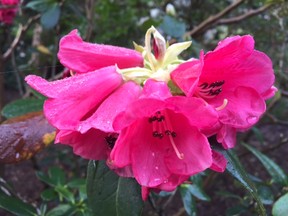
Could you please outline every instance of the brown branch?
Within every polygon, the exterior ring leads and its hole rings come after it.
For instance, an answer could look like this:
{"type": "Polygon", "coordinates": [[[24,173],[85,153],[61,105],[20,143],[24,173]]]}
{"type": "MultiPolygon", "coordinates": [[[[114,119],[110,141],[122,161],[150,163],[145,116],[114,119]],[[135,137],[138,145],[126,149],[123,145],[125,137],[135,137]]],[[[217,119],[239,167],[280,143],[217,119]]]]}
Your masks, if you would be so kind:
{"type": "Polygon", "coordinates": [[[24,26],[20,24],[16,35],[12,43],[8,49],[3,55],[3,60],[5,61],[9,58],[16,47],[20,41],[20,40],[23,35],[29,28],[32,24],[33,22],[40,18],[40,14],[37,15],[32,17],[31,17],[24,26]]]}
{"type": "Polygon", "coordinates": [[[216,25],[229,24],[239,22],[250,17],[257,15],[265,11],[271,7],[273,5],[271,4],[267,4],[257,9],[248,11],[247,13],[234,17],[223,19],[221,19],[214,23],[216,25]]]}
{"type": "Polygon", "coordinates": [[[282,90],[281,91],[281,95],[285,97],[288,97],[288,91],[282,90]]]}
{"type": "Polygon", "coordinates": [[[195,27],[190,31],[186,32],[186,34],[184,35],[191,36],[192,36],[200,32],[206,28],[212,25],[216,22],[221,18],[236,8],[246,0],[238,0],[233,3],[225,8],[221,11],[215,15],[209,17],[205,20],[195,27]]]}
{"type": "MultiPolygon", "coordinates": [[[[0,111],[1,111],[4,106],[4,72],[3,74],[4,68],[4,62],[3,57],[0,52],[0,111]]],[[[3,120],[0,112],[0,122],[3,120]]]]}
{"type": "Polygon", "coordinates": [[[85,40],[89,41],[91,38],[93,32],[94,22],[94,12],[95,4],[95,0],[86,0],[85,7],[87,22],[86,34],[85,35],[85,40]]]}

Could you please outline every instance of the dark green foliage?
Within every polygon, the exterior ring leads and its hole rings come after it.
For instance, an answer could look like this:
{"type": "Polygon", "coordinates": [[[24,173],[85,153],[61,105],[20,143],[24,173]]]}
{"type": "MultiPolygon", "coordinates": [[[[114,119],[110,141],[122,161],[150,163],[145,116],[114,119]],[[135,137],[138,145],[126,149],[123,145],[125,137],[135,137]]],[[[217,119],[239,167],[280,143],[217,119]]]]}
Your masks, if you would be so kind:
{"type": "Polygon", "coordinates": [[[87,189],[88,203],[94,216],[110,215],[121,216],[136,216],[141,215],[143,204],[140,187],[134,179],[130,178],[126,178],[120,177],[115,173],[109,169],[106,165],[104,161],[90,161],[88,166],[87,183],[87,189]]]}

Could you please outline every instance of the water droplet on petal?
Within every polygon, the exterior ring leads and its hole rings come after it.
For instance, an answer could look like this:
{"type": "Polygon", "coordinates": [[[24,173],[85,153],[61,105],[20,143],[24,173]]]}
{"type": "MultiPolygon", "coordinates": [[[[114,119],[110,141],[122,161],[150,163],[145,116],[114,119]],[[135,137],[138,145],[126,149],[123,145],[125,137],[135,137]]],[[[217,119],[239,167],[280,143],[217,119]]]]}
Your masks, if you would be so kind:
{"type": "Polygon", "coordinates": [[[152,151],[152,156],[155,157],[155,153],[153,152],[152,151]]]}
{"type": "Polygon", "coordinates": [[[167,178],[166,181],[165,179],[163,183],[168,183],[168,182],[167,178]]]}
{"type": "Polygon", "coordinates": [[[248,118],[246,119],[249,124],[254,124],[258,121],[258,117],[254,116],[248,116],[250,117],[246,117],[248,118]]]}
{"type": "Polygon", "coordinates": [[[154,168],[157,170],[160,168],[157,166],[154,168]]]}

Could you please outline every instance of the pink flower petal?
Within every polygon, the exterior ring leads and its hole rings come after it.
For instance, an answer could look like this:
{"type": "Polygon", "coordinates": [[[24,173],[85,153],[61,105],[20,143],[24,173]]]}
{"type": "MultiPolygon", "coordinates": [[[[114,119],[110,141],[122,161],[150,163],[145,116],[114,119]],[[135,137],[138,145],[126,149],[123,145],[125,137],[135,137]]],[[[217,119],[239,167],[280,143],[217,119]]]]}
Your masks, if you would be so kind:
{"type": "Polygon", "coordinates": [[[120,87],[107,98],[101,104],[93,115],[89,118],[80,124],[78,129],[82,134],[88,130],[92,127],[106,132],[114,132],[112,125],[114,119],[118,114],[126,109],[127,105],[136,100],[139,96],[141,92],[141,87],[133,82],[127,82],[120,87]]]}
{"type": "MultiPolygon", "coordinates": [[[[162,108],[163,107],[170,107],[170,105],[161,100],[144,98],[145,99],[140,99],[136,101],[129,106],[125,109],[125,112],[120,113],[115,119],[113,123],[113,127],[115,131],[119,131],[124,128],[128,126],[138,119],[152,115],[162,108]]],[[[173,107],[172,104],[171,107],[173,107]]]]}
{"type": "Polygon", "coordinates": [[[203,64],[203,52],[201,52],[200,56],[200,60],[194,59],[191,61],[186,62],[179,65],[176,69],[172,71],[171,76],[172,81],[188,96],[192,96],[194,93],[198,84],[199,78],[200,75],[202,70],[203,64]]]}
{"type": "Polygon", "coordinates": [[[217,134],[217,141],[222,144],[222,145],[225,149],[229,149],[235,147],[236,143],[236,129],[231,127],[227,125],[222,125],[222,126],[218,133],[217,134]]]}
{"type": "Polygon", "coordinates": [[[115,145],[110,155],[112,160],[116,167],[122,167],[132,163],[132,167],[134,175],[137,180],[142,186],[153,187],[161,184],[164,180],[168,178],[170,174],[165,164],[163,157],[163,152],[165,149],[165,143],[159,141],[152,136],[152,128],[147,119],[137,121],[131,126],[121,132],[115,145]]]}
{"type": "Polygon", "coordinates": [[[150,192],[150,189],[148,187],[142,186],[141,189],[142,200],[145,201],[147,200],[150,192]]]}
{"type": "Polygon", "coordinates": [[[73,30],[67,35],[62,38],[60,42],[59,49],[58,57],[61,63],[66,67],[78,73],[83,73],[96,70],[103,67],[116,65],[120,68],[127,68],[132,67],[143,66],[143,59],[140,53],[136,51],[129,49],[114,46],[106,45],[102,45],[85,42],[81,39],[77,33],[77,30],[73,30]]]}
{"type": "MultiPolygon", "coordinates": [[[[210,167],[212,162],[212,155],[210,147],[206,137],[200,133],[196,127],[191,126],[187,118],[182,114],[174,112],[171,104],[153,99],[149,99],[145,98],[132,103],[124,112],[115,119],[116,124],[120,125],[121,130],[121,123],[127,127],[122,129],[115,145],[111,153],[111,159],[116,167],[123,167],[131,164],[135,178],[142,186],[151,187],[157,187],[165,182],[173,172],[178,175],[191,175],[210,167]],[[178,135],[173,139],[175,143],[166,135],[161,139],[157,138],[153,136],[153,125],[148,119],[158,111],[163,112],[167,121],[176,133],[178,135]],[[181,154],[185,155],[183,159],[178,156],[181,154]],[[179,152],[175,149],[178,148],[179,152]]],[[[167,129],[163,128],[163,132],[167,129]]],[[[175,106],[174,109],[178,110],[175,106]]]]}
{"type": "Polygon", "coordinates": [[[236,128],[247,129],[253,125],[258,122],[259,119],[266,109],[266,104],[262,98],[254,89],[246,87],[237,87],[234,92],[228,92],[224,95],[219,95],[219,100],[224,100],[224,96],[228,98],[228,102],[227,106],[223,109],[219,111],[219,119],[222,124],[226,124],[232,127],[236,128]]]}
{"type": "Polygon", "coordinates": [[[115,169],[120,168],[124,168],[125,166],[129,166],[131,163],[131,151],[132,143],[130,143],[130,137],[133,136],[132,134],[134,130],[133,128],[129,127],[124,129],[123,129],[119,135],[119,136],[111,152],[110,157],[110,161],[111,165],[109,165],[115,169]]]}
{"type": "MultiPolygon", "coordinates": [[[[166,164],[168,168],[172,173],[180,175],[192,175],[202,171],[210,167],[212,162],[212,154],[209,142],[205,136],[199,132],[197,128],[190,125],[187,119],[183,115],[179,114],[174,114],[171,112],[169,112],[169,117],[171,122],[173,122],[173,130],[176,132],[177,136],[173,138],[174,141],[180,153],[184,155],[184,159],[180,159],[173,148],[169,148],[165,157],[166,164]]],[[[169,146],[173,145],[168,139],[167,142],[169,146]]]]}
{"type": "Polygon", "coordinates": [[[156,81],[152,79],[148,79],[145,83],[145,84],[143,88],[142,96],[139,98],[154,98],[162,100],[162,99],[167,98],[172,96],[172,95],[169,88],[165,82],[160,81],[156,81]]]}
{"type": "Polygon", "coordinates": [[[215,51],[208,53],[205,57],[203,71],[200,78],[199,84],[204,83],[210,84],[214,82],[220,81],[224,81],[221,94],[226,94],[226,92],[232,91],[239,86],[244,86],[254,88],[259,94],[263,94],[269,90],[273,84],[275,79],[274,72],[272,67],[272,63],[269,57],[263,53],[255,50],[248,53],[246,47],[240,47],[231,53],[230,46],[221,49],[222,52],[215,51]],[[225,51],[227,53],[225,56],[225,51]]]}
{"type": "Polygon", "coordinates": [[[228,46],[230,46],[230,50],[236,50],[240,48],[238,47],[246,47],[249,53],[249,50],[253,50],[254,48],[254,40],[252,36],[251,35],[247,35],[241,36],[237,35],[235,36],[228,37],[219,42],[217,47],[216,47],[214,51],[219,50],[228,46]]]}
{"type": "Polygon", "coordinates": [[[189,179],[189,176],[185,176],[172,174],[169,178],[160,185],[159,185],[155,188],[153,189],[159,189],[165,191],[172,191],[174,190],[181,184],[185,181],[189,179]]]}
{"type": "Polygon", "coordinates": [[[214,108],[206,103],[203,99],[194,97],[189,97],[176,96],[169,98],[166,100],[169,104],[173,104],[177,109],[175,111],[183,114],[189,119],[190,125],[195,126],[201,130],[205,131],[213,127],[217,124],[218,120],[218,114],[214,108]]]}
{"type": "Polygon", "coordinates": [[[86,159],[95,160],[100,160],[107,159],[108,155],[111,150],[107,144],[104,138],[108,135],[107,134],[99,130],[91,129],[84,134],[74,131],[58,131],[55,142],[58,143],[69,145],[72,147],[75,154],[80,156],[86,159]]]}
{"type": "Polygon", "coordinates": [[[120,74],[116,72],[115,66],[107,67],[93,72],[87,73],[52,82],[49,82],[39,77],[31,75],[25,79],[30,86],[51,99],[46,100],[44,106],[44,112],[46,117],[50,124],[59,129],[68,130],[75,130],[79,122],[89,117],[106,97],[112,93],[122,82],[122,78],[120,74]]]}
{"type": "Polygon", "coordinates": [[[265,100],[269,99],[275,95],[275,93],[279,90],[274,86],[273,86],[265,92],[260,95],[263,97],[264,101],[265,100]]]}
{"type": "Polygon", "coordinates": [[[212,164],[210,168],[211,169],[217,172],[224,172],[226,168],[227,162],[226,158],[220,153],[216,151],[212,150],[212,154],[213,160],[212,164]]]}
{"type": "MultiPolygon", "coordinates": [[[[251,55],[254,49],[254,42],[253,38],[249,35],[248,35],[240,37],[240,36],[231,37],[220,42],[218,46],[214,51],[211,51],[206,54],[204,58],[204,69],[203,67],[204,76],[206,75],[206,71],[211,71],[212,68],[214,70],[213,71],[218,69],[219,71],[218,73],[214,73],[214,76],[217,76],[219,72],[220,74],[221,69],[225,67],[228,70],[230,65],[231,70],[235,69],[235,65],[247,58],[251,55]]],[[[222,71],[222,73],[229,73],[226,71],[222,71]]]]}

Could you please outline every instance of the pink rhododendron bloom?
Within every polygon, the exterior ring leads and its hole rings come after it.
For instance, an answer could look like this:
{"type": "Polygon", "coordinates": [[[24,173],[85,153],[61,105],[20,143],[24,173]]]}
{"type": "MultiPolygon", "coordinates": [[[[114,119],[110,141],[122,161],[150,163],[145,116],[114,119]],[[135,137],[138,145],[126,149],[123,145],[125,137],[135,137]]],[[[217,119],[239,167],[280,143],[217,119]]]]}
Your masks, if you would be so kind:
{"type": "Polygon", "coordinates": [[[174,189],[189,176],[202,171],[210,167],[212,163],[212,152],[206,136],[201,131],[217,122],[218,116],[215,110],[211,107],[206,105],[202,99],[177,96],[172,96],[168,87],[164,82],[157,82],[149,79],[145,84],[141,97],[137,100],[129,105],[125,110],[116,117],[113,125],[116,130],[120,131],[119,136],[111,153],[111,162],[117,167],[124,167],[131,164],[135,179],[144,187],[170,190],[174,189]]]}
{"type": "Polygon", "coordinates": [[[219,116],[219,127],[221,128],[218,134],[218,141],[222,143],[225,148],[232,148],[235,144],[236,129],[244,130],[249,128],[257,122],[266,109],[265,100],[273,96],[276,89],[273,85],[274,81],[274,72],[272,67],[272,63],[268,56],[261,52],[254,49],[254,40],[250,35],[244,36],[236,36],[228,38],[220,42],[214,51],[209,52],[206,54],[200,53],[200,60],[194,59],[179,65],[179,67],[171,73],[172,81],[189,97],[195,96],[203,99],[218,110],[219,116]]]}
{"type": "Polygon", "coordinates": [[[78,35],[76,29],[69,34],[62,38],[59,45],[60,49],[58,55],[60,62],[76,75],[59,81],[49,82],[37,76],[29,76],[25,79],[31,87],[48,97],[44,105],[44,112],[48,122],[57,129],[56,142],[69,145],[73,147],[75,153],[85,158],[98,160],[107,158],[116,139],[117,135],[112,127],[112,123],[115,116],[124,109],[126,105],[137,98],[140,93],[141,87],[133,82],[124,82],[121,75],[117,72],[118,68],[124,68],[132,66],[143,66],[143,59],[140,53],[136,51],[124,48],[106,45],[101,45],[84,42],[78,35]]]}
{"type": "Polygon", "coordinates": [[[120,74],[116,72],[116,66],[110,66],[91,72],[74,76],[61,80],[49,82],[37,76],[31,75],[26,78],[27,83],[33,88],[49,98],[44,102],[44,112],[46,117],[50,124],[57,128],[57,132],[56,141],[64,144],[68,144],[73,146],[75,153],[89,159],[103,159],[107,157],[107,153],[111,147],[109,144],[109,139],[114,139],[114,131],[112,127],[113,118],[121,111],[125,109],[125,105],[137,98],[141,87],[132,82],[128,82],[124,83],[120,74]],[[90,150],[95,150],[95,154],[90,150]],[[94,139],[99,137],[99,139],[94,139]],[[95,140],[95,142],[90,141],[95,140]]]}
{"type": "Polygon", "coordinates": [[[19,4],[19,0],[0,0],[0,6],[4,8],[0,8],[0,22],[2,22],[6,24],[12,24],[13,21],[16,14],[18,10],[17,5],[19,4]]]}
{"type": "Polygon", "coordinates": [[[84,42],[81,38],[77,33],[77,30],[73,30],[67,35],[62,38],[60,42],[59,47],[58,57],[61,63],[65,66],[73,71],[73,72],[82,73],[96,70],[97,69],[108,66],[113,66],[117,64],[117,67],[122,68],[126,68],[139,66],[143,66],[143,59],[140,53],[133,50],[115,46],[95,44],[84,42]]]}
{"type": "Polygon", "coordinates": [[[227,161],[222,154],[211,148],[209,141],[215,138],[227,149],[235,145],[237,131],[242,131],[252,127],[266,110],[265,100],[273,96],[276,90],[274,86],[274,75],[271,61],[265,54],[254,49],[254,40],[250,35],[230,37],[220,42],[215,50],[205,54],[201,51],[199,59],[181,60],[177,56],[190,46],[191,42],[176,43],[168,46],[164,37],[152,26],[145,35],[145,46],[134,44],[135,50],[113,46],[84,42],[75,29],[60,40],[58,57],[71,76],[61,80],[49,82],[37,76],[31,75],[26,78],[27,83],[34,89],[47,97],[44,106],[44,112],[47,119],[57,130],[55,142],[72,146],[75,154],[87,159],[106,160],[109,167],[122,177],[134,177],[142,188],[142,198],[145,200],[151,191],[171,191],[194,175],[209,168],[222,173],[226,168],[227,161]]]}

